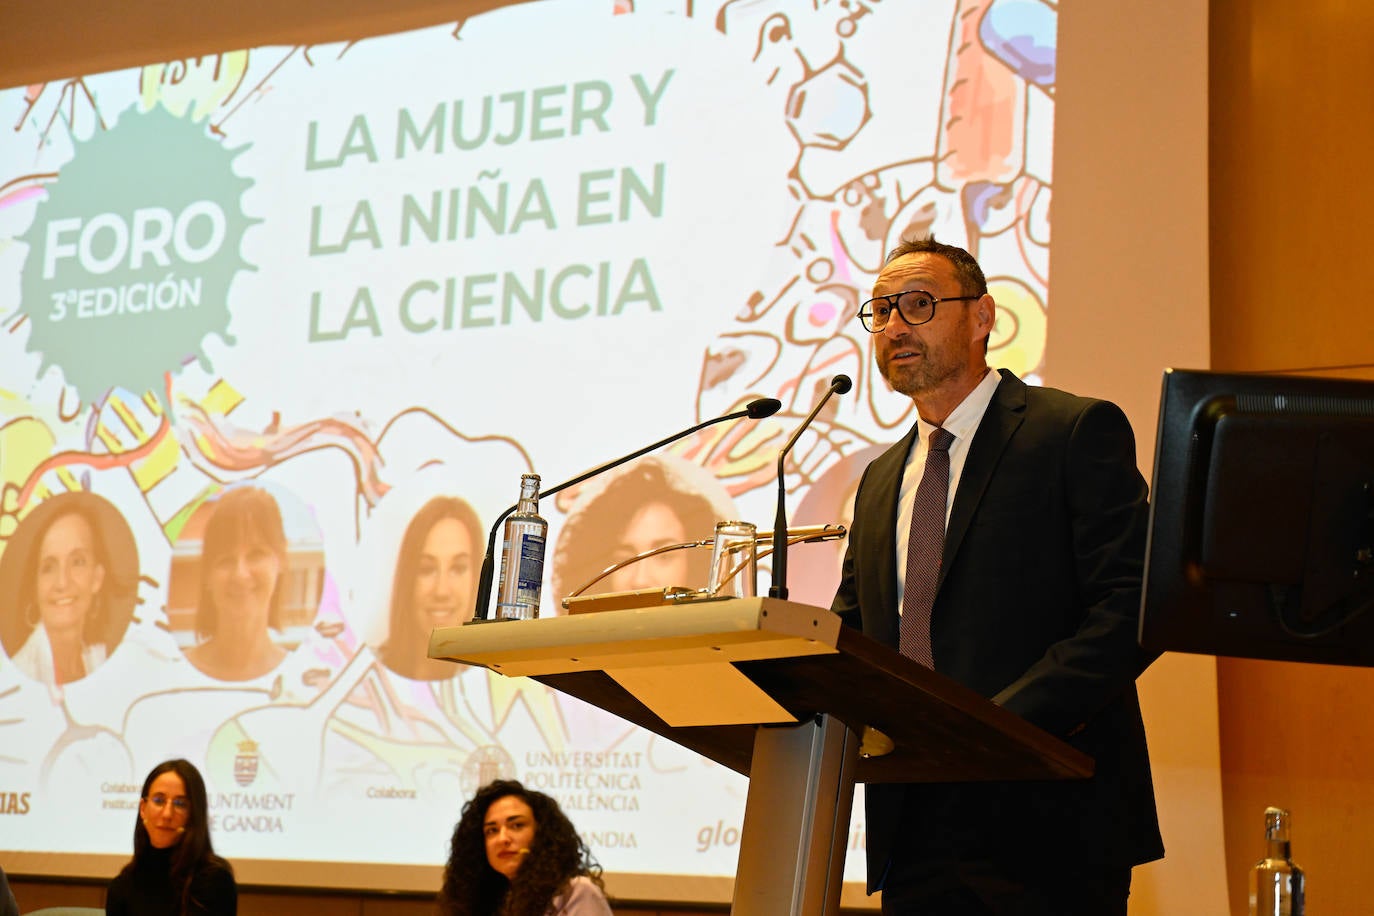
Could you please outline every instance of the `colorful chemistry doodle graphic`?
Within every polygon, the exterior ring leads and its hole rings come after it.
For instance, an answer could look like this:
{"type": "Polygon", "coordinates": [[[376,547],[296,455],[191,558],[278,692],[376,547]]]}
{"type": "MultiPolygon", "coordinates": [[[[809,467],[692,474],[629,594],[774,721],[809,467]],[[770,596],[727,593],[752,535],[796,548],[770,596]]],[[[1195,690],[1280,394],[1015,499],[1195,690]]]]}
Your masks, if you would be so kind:
{"type": "MultiPolygon", "coordinates": [[[[337,860],[437,864],[461,800],[492,777],[513,777],[559,798],[609,869],[625,872],[730,875],[745,783],[737,776],[541,686],[427,658],[427,630],[469,620],[488,524],[514,500],[521,472],[556,480],[761,396],[781,399],[784,411],[765,421],[711,427],[640,466],[669,493],[682,467],[706,482],[678,507],[641,497],[611,513],[625,524],[588,552],[576,543],[617,479],[595,480],[540,507],[552,525],[546,608],[609,563],[671,538],[701,538],[726,514],[768,524],[777,449],[837,372],[855,378],[855,393],[833,402],[792,454],[785,478],[803,522],[841,521],[864,455],[900,436],[911,418],[883,392],[857,312],[886,253],[904,233],[930,231],[977,254],[999,307],[990,360],[1033,378],[1044,370],[1057,8],[1044,0],[820,0],[789,2],[603,0],[502,5],[457,24],[341,45],[243,50],[0,92],[0,412],[0,789],[26,792],[31,810],[85,817],[84,849],[123,850],[138,777],[161,759],[186,756],[205,772],[221,846],[230,858],[286,856],[303,843],[337,860]],[[681,797],[718,799],[709,810],[683,811],[681,797]],[[396,839],[380,854],[366,840],[378,830],[396,839]]],[[[71,841],[49,816],[0,819],[0,846],[65,851],[71,841]]],[[[838,562],[830,544],[796,575],[809,600],[823,605],[838,562]]],[[[701,580],[702,569],[678,558],[643,575],[701,580]]]]}

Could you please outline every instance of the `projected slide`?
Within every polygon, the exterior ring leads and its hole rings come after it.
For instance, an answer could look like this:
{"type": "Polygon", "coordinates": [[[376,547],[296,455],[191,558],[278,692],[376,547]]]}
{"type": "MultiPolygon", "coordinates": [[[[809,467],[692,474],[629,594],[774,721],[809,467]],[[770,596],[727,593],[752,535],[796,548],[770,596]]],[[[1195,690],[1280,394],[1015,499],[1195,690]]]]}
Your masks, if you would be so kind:
{"type": "MultiPolygon", "coordinates": [[[[990,360],[1036,378],[1045,346],[1056,20],[1053,3],[996,0],[970,10],[937,0],[713,2],[578,1],[513,5],[442,27],[348,44],[250,49],[0,91],[0,830],[4,850],[127,854],[141,777],[161,759],[184,755],[202,768],[210,788],[216,843],[229,858],[438,865],[464,799],[493,776],[515,777],[558,798],[610,873],[733,876],[747,783],[735,774],[539,685],[426,658],[428,630],[468,620],[487,527],[517,496],[522,472],[554,482],[759,397],[780,398],[784,411],[764,421],[720,425],[540,505],[551,526],[544,613],[604,566],[660,543],[708,536],[714,520],[735,517],[772,527],[775,453],[837,372],[856,380],[797,445],[787,477],[793,523],[843,522],[862,465],[913,422],[908,403],[875,378],[869,336],[855,318],[887,251],[907,232],[931,232],[978,254],[1000,307],[990,360]]],[[[789,564],[792,599],[829,605],[842,544],[796,547],[789,564]]],[[[681,551],[598,584],[597,590],[705,582],[705,558],[681,551]]],[[[862,879],[863,816],[856,814],[847,876],[862,879]]]]}

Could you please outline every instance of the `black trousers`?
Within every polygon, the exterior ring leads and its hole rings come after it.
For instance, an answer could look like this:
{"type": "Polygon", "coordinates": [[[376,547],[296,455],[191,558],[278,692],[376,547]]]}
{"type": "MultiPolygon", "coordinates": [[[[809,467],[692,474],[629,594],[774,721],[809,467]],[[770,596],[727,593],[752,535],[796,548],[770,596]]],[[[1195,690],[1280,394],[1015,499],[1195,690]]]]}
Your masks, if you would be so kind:
{"type": "Polygon", "coordinates": [[[1072,863],[1054,865],[933,858],[905,864],[892,863],[885,878],[882,894],[883,916],[1126,916],[1131,876],[1130,866],[1076,868],[1072,863]]]}

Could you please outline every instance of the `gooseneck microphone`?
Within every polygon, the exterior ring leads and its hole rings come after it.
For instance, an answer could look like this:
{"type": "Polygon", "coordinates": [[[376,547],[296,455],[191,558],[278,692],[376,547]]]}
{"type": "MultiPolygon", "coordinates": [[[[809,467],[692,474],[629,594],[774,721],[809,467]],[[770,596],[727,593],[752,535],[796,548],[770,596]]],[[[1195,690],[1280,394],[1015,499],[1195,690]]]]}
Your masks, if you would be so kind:
{"type": "MultiPolygon", "coordinates": [[[[555,486],[541,491],[541,499],[559,492],[714,424],[743,418],[762,419],[773,415],[782,407],[781,402],[773,398],[761,398],[750,402],[743,409],[702,422],[633,452],[601,464],[555,486]]],[[[474,616],[475,620],[486,620],[494,579],[494,554],[497,535],[506,518],[516,511],[518,504],[510,507],[498,516],[489,533],[485,554],[480,572],[474,616]]]]}
{"type": "Polygon", "coordinates": [[[789,596],[786,585],[788,542],[784,465],[786,457],[797,441],[803,431],[807,429],[832,395],[848,393],[852,387],[852,381],[849,376],[841,374],[834,377],[824,394],[803,422],[791,436],[779,453],[777,463],[778,495],[773,535],[772,566],[772,583],[769,590],[769,597],[785,599],[789,596]]]}

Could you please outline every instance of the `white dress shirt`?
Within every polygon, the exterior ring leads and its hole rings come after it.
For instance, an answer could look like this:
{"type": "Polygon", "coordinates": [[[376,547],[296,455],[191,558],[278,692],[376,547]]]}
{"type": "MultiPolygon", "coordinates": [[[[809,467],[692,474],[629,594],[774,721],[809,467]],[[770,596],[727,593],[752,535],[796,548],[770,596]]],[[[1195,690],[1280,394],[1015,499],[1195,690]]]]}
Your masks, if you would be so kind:
{"type": "MultiPolygon", "coordinates": [[[[995,370],[989,370],[980,382],[948,416],[941,426],[954,436],[949,451],[950,466],[949,487],[945,512],[946,524],[972,439],[1001,380],[1000,374],[995,370]]],[[[897,607],[899,615],[903,600],[911,517],[916,491],[925,468],[930,434],[936,427],[917,416],[917,435],[908,454],[901,484],[895,542],[897,579],[897,607]]]]}

